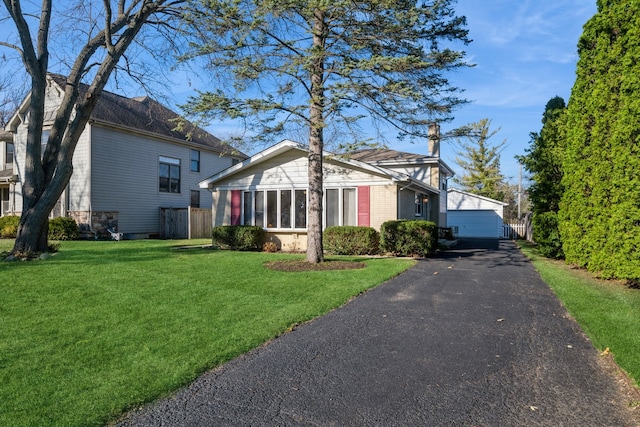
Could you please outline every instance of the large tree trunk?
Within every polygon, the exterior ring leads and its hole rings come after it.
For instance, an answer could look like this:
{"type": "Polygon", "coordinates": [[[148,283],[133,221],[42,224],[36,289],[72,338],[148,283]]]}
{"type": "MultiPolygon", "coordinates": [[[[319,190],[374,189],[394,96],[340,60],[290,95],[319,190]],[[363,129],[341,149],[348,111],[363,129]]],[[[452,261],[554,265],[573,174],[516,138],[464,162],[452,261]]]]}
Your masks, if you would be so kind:
{"type": "Polygon", "coordinates": [[[311,263],[319,263],[324,261],[322,235],[323,197],[323,168],[322,164],[323,150],[324,108],[324,42],[326,38],[327,28],[322,10],[315,11],[313,42],[314,50],[310,67],[311,81],[310,124],[308,176],[309,185],[308,221],[307,226],[307,261],[311,263]]]}
{"type": "Polygon", "coordinates": [[[27,136],[25,167],[23,178],[23,209],[13,253],[29,254],[48,251],[48,216],[63,192],[73,173],[72,160],[76,145],[107,81],[122,56],[152,14],[171,9],[183,1],[173,0],[167,7],[164,0],[140,2],[138,10],[124,8],[124,2],[120,3],[116,15],[108,9],[108,20],[103,30],[98,32],[83,46],[74,62],[64,88],[65,93],[57,112],[44,153],[41,152],[41,140],[44,120],[45,98],[47,85],[48,41],[49,22],[51,14],[51,0],[43,0],[37,43],[37,50],[33,48],[30,29],[23,15],[19,2],[5,3],[18,30],[23,48],[21,52],[27,72],[31,75],[32,85],[27,136]],[[88,65],[99,48],[106,48],[107,54],[97,68],[96,74],[83,99],[77,103],[82,78],[93,65],[88,65]]]}

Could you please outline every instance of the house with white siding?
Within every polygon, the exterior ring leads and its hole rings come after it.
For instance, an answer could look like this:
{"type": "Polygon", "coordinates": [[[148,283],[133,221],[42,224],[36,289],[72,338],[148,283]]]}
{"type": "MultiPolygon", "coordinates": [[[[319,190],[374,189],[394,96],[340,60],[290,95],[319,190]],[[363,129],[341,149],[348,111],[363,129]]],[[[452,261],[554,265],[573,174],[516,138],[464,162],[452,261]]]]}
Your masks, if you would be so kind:
{"type": "MultiPolygon", "coordinates": [[[[328,152],[324,152],[323,163],[324,175],[323,228],[336,225],[348,225],[369,226],[379,230],[383,222],[395,219],[419,219],[430,220],[441,226],[446,226],[446,182],[454,173],[437,155],[419,155],[383,149],[361,151],[339,156],[328,152]]],[[[275,242],[281,249],[293,251],[306,249],[308,189],[308,148],[296,142],[285,140],[245,160],[200,182],[200,188],[210,191],[212,196],[213,225],[256,225],[267,230],[268,240],[275,242]]],[[[431,152],[437,154],[439,141],[431,143],[431,152]]]]}
{"type": "Polygon", "coordinates": [[[13,164],[14,154],[13,135],[9,132],[0,129],[0,217],[8,214],[12,211],[13,205],[12,197],[17,177],[13,171],[14,169],[13,164]]]}
{"type": "MultiPolygon", "coordinates": [[[[73,217],[84,231],[101,234],[108,228],[115,230],[126,238],[156,237],[160,231],[160,208],[174,208],[199,207],[210,203],[197,184],[213,172],[224,170],[247,157],[200,128],[187,123],[178,130],[176,120],[180,116],[149,97],[128,98],[104,91],[101,96],[77,145],[73,158],[74,172],[52,215],[73,217]]],[[[22,209],[21,184],[24,170],[29,98],[28,96],[5,128],[12,134],[15,148],[13,173],[16,181],[9,197],[15,201],[10,210],[19,215],[22,209]]],[[[49,75],[46,99],[46,114],[43,135],[43,145],[63,96],[65,80],[62,76],[49,75]]]]}

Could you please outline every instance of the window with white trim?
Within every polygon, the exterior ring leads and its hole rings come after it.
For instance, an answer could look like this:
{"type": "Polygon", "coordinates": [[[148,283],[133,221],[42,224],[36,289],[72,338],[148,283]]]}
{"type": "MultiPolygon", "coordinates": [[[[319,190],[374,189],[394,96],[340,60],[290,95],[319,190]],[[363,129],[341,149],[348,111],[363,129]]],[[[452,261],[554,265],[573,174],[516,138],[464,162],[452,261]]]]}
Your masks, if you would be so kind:
{"type": "Polygon", "coordinates": [[[5,163],[8,164],[12,164],[14,159],[14,144],[9,142],[6,143],[5,152],[5,163]]]}
{"type": "Polygon", "coordinates": [[[414,215],[417,217],[421,217],[423,214],[423,196],[421,193],[415,192],[414,196],[415,210],[414,215]]]}
{"type": "Polygon", "coordinates": [[[242,217],[244,225],[254,225],[269,229],[302,229],[306,228],[307,209],[307,190],[266,190],[244,191],[242,197],[242,217]]]}
{"type": "Polygon", "coordinates": [[[325,227],[336,226],[342,226],[346,225],[353,226],[357,225],[357,215],[356,188],[330,188],[325,190],[325,227]]]}

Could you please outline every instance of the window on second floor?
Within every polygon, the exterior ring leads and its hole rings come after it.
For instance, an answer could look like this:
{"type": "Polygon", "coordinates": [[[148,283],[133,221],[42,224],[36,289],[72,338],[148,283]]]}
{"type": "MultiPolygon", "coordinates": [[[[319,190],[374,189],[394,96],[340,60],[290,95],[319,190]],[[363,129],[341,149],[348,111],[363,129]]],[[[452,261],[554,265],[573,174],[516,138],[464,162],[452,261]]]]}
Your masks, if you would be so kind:
{"type": "Polygon", "coordinates": [[[5,152],[5,163],[8,164],[12,164],[14,159],[14,144],[12,143],[6,143],[5,152]]]}
{"type": "Polygon", "coordinates": [[[160,156],[159,159],[159,192],[180,193],[180,160],[178,159],[160,156]]]}
{"type": "Polygon", "coordinates": [[[190,161],[190,170],[193,172],[200,172],[200,151],[196,150],[191,150],[190,161]]]}

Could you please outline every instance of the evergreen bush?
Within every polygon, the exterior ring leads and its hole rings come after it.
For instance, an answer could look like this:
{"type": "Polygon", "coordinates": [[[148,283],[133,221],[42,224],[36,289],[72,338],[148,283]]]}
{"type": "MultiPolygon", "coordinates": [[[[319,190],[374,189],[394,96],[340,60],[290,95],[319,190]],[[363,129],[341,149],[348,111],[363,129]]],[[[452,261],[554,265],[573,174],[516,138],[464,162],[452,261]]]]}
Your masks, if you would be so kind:
{"type": "Polygon", "coordinates": [[[379,234],[376,230],[370,227],[354,226],[333,226],[325,229],[323,236],[323,245],[325,250],[329,253],[339,255],[370,255],[379,253],[379,243],[380,239],[379,234]]]}
{"type": "Polygon", "coordinates": [[[19,216],[11,215],[0,217],[0,238],[5,238],[9,239],[16,238],[17,230],[19,224],[20,218],[19,216]]]}
{"type": "Polygon", "coordinates": [[[260,251],[265,241],[265,232],[262,227],[256,226],[217,226],[212,229],[212,241],[213,245],[226,249],[245,251],[260,251]]]}
{"type": "Polygon", "coordinates": [[[383,252],[388,252],[393,253],[398,256],[415,256],[426,257],[434,254],[437,248],[438,238],[438,230],[436,224],[430,221],[422,220],[393,220],[382,223],[380,235],[380,245],[383,252]]]}
{"type": "Polygon", "coordinates": [[[558,222],[557,213],[553,212],[544,212],[546,213],[535,214],[533,218],[533,239],[538,245],[539,250],[542,255],[549,258],[562,259],[564,258],[564,253],[562,247],[562,243],[558,227],[558,222]]]}
{"type": "Polygon", "coordinates": [[[640,27],[636,24],[640,18],[640,3],[620,0],[598,1],[598,11],[586,24],[578,45],[579,59],[575,80],[568,106],[566,120],[567,144],[563,161],[563,194],[558,217],[566,262],[585,267],[603,277],[635,280],[640,279],[640,167],[640,97],[640,27]]]}
{"type": "Polygon", "coordinates": [[[48,233],[48,240],[74,240],[78,239],[79,233],[78,226],[76,222],[73,218],[65,217],[57,217],[49,220],[48,233]]]}

